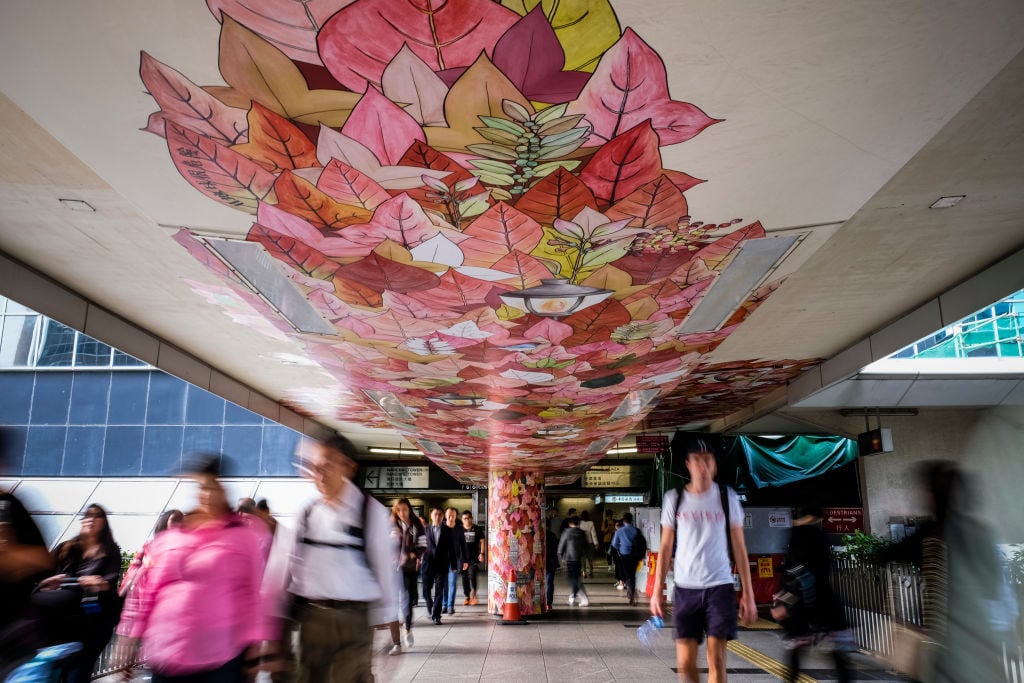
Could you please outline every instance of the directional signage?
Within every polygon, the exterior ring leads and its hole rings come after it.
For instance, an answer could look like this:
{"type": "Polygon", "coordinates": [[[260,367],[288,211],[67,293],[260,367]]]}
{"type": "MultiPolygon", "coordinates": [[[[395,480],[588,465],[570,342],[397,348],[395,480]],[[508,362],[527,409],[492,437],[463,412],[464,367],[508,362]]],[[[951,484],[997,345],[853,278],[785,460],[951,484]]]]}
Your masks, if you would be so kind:
{"type": "Polygon", "coordinates": [[[823,509],[823,515],[822,530],[826,533],[847,534],[852,533],[856,530],[865,531],[863,512],[863,508],[839,508],[831,507],[823,509]]]}
{"type": "Polygon", "coordinates": [[[657,454],[668,450],[669,446],[669,439],[667,435],[639,435],[635,437],[637,453],[657,454]]]}
{"type": "Polygon", "coordinates": [[[609,489],[624,488],[638,488],[650,486],[650,468],[630,465],[595,465],[585,472],[583,478],[583,488],[609,489]]]}
{"type": "Polygon", "coordinates": [[[364,487],[370,489],[422,489],[429,488],[429,467],[423,466],[400,467],[396,466],[387,466],[383,467],[364,467],[364,487]]]}

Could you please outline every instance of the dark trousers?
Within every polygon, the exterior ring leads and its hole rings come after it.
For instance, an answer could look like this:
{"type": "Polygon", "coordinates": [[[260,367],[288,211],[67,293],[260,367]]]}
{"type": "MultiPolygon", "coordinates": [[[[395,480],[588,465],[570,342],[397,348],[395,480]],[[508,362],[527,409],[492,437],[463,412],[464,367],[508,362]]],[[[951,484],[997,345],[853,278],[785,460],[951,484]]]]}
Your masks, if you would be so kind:
{"type": "MultiPolygon", "coordinates": [[[[838,650],[831,653],[834,661],[837,673],[837,683],[848,683],[851,681],[850,674],[850,665],[847,654],[838,650]]],[[[796,683],[799,677],[800,671],[800,660],[803,647],[796,647],[789,651],[788,659],[789,671],[787,683],[796,683]]]]}
{"type": "Polygon", "coordinates": [[[298,668],[297,683],[372,683],[374,679],[372,672],[372,648],[373,632],[369,622],[369,603],[351,602],[335,607],[326,608],[308,604],[301,608],[299,615],[299,632],[297,654],[298,668]]]}
{"type": "Polygon", "coordinates": [[[244,677],[243,660],[244,652],[216,669],[181,675],[167,675],[154,671],[152,677],[152,683],[240,683],[244,677]]]}
{"type": "Polygon", "coordinates": [[[448,577],[451,572],[446,566],[434,572],[432,576],[428,576],[433,585],[433,598],[432,602],[429,606],[432,619],[439,619],[441,615],[445,600],[445,594],[448,582],[448,577]]]}
{"type": "Polygon", "coordinates": [[[413,614],[413,606],[418,600],[418,570],[409,570],[402,569],[403,590],[405,594],[403,617],[406,629],[411,629],[413,614]]]}
{"type": "Polygon", "coordinates": [[[581,582],[582,561],[578,560],[568,560],[566,563],[567,576],[570,583],[570,596],[575,597],[582,592],[585,596],[586,592],[581,582]]]}
{"type": "Polygon", "coordinates": [[[477,593],[477,581],[479,566],[476,562],[471,562],[467,569],[461,571],[463,588],[464,592],[464,597],[468,598],[477,593]]]}
{"type": "Polygon", "coordinates": [[[554,593],[554,584],[556,568],[548,568],[546,572],[546,603],[549,608],[553,605],[554,593]]]}

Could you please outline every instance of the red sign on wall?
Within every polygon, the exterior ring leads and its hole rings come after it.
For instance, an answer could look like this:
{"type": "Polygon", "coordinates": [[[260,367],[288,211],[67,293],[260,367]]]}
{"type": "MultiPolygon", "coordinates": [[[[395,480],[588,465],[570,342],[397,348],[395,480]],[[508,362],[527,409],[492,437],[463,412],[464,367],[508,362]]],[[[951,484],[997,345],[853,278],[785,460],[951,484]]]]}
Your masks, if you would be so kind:
{"type": "Polygon", "coordinates": [[[667,435],[639,435],[635,437],[636,442],[637,453],[647,453],[656,454],[668,450],[669,444],[669,440],[667,435]]]}
{"type": "Polygon", "coordinates": [[[823,509],[823,515],[822,530],[826,533],[849,534],[857,530],[865,531],[863,515],[863,508],[844,508],[830,507],[823,509]]]}

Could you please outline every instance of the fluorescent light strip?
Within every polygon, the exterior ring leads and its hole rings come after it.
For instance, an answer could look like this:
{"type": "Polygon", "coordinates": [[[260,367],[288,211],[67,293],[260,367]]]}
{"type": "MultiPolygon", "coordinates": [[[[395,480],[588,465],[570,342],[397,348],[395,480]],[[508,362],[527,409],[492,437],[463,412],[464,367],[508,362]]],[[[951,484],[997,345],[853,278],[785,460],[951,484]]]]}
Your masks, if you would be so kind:
{"type": "Polygon", "coordinates": [[[611,449],[606,452],[607,455],[611,455],[632,454],[637,453],[637,449],[634,445],[634,447],[623,447],[615,448],[611,449]]]}

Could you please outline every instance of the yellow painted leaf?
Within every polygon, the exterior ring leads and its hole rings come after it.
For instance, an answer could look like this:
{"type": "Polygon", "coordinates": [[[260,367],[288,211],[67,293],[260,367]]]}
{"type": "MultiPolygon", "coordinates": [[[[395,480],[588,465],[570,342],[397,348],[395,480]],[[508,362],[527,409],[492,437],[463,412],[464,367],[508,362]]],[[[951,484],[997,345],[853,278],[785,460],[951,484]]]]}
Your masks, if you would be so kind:
{"type": "Polygon", "coordinates": [[[361,96],[356,93],[331,90],[310,90],[300,71],[287,56],[266,40],[224,14],[220,42],[219,68],[230,89],[208,88],[209,92],[226,104],[255,100],[275,113],[290,119],[315,125],[321,122],[330,126],[341,126],[361,96]]]}
{"type": "Polygon", "coordinates": [[[389,260],[400,263],[411,264],[413,260],[411,252],[407,249],[391,239],[385,239],[372,251],[380,256],[389,260]]]}
{"type": "Polygon", "coordinates": [[[529,102],[503,73],[497,69],[484,53],[466,70],[452,86],[445,100],[444,109],[448,127],[426,127],[427,142],[433,148],[442,151],[464,151],[469,144],[481,144],[487,141],[473,129],[482,125],[478,117],[482,115],[508,119],[502,108],[502,101],[507,99],[516,102],[533,114],[533,109],[529,102]]]}
{"type": "Polygon", "coordinates": [[[580,284],[588,286],[613,290],[616,294],[616,298],[620,298],[645,287],[641,286],[634,287],[629,274],[610,265],[605,265],[596,271],[580,284]]]}
{"type": "Polygon", "coordinates": [[[505,321],[514,320],[527,314],[520,309],[508,306],[504,303],[494,312],[499,320],[505,321]]]}
{"type": "Polygon", "coordinates": [[[626,304],[626,308],[629,312],[633,320],[648,320],[661,309],[658,304],[652,297],[644,297],[626,304]]]}
{"type": "Polygon", "coordinates": [[[565,53],[565,69],[593,72],[600,58],[621,36],[621,31],[617,18],[609,0],[502,0],[502,5],[524,16],[540,3],[565,53]]]}
{"type": "Polygon", "coordinates": [[[530,255],[544,260],[556,266],[552,269],[557,277],[568,277],[573,269],[573,263],[576,251],[571,249],[567,251],[558,251],[564,247],[550,245],[550,241],[561,241],[565,239],[550,226],[543,225],[544,237],[538,245],[531,251],[530,255]]]}

